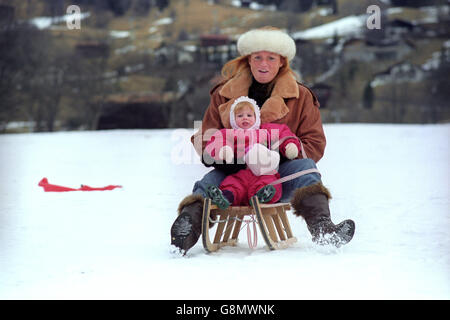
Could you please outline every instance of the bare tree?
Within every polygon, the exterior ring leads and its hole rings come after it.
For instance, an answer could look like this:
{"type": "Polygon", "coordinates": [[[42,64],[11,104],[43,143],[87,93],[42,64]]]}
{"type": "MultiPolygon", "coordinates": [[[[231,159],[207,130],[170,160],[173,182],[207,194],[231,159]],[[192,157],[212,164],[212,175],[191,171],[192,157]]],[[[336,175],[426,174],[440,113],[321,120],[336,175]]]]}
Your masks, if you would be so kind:
{"type": "Polygon", "coordinates": [[[0,34],[0,39],[2,50],[0,50],[0,81],[1,85],[0,94],[1,105],[0,109],[2,114],[3,121],[8,121],[15,116],[22,114],[29,120],[35,122],[37,131],[43,130],[43,122],[46,104],[45,83],[47,75],[47,67],[49,63],[49,51],[51,47],[51,39],[48,33],[37,29],[25,23],[16,23],[6,30],[4,28],[0,34]]]}
{"type": "Polygon", "coordinates": [[[49,57],[51,45],[51,37],[46,31],[42,31],[35,28],[29,27],[19,34],[17,39],[18,55],[20,60],[23,64],[17,76],[18,86],[18,97],[17,102],[21,107],[21,111],[29,121],[33,121],[35,124],[34,131],[44,131],[45,127],[44,120],[46,111],[44,110],[48,105],[48,96],[46,95],[48,78],[48,68],[50,64],[49,57]]]}

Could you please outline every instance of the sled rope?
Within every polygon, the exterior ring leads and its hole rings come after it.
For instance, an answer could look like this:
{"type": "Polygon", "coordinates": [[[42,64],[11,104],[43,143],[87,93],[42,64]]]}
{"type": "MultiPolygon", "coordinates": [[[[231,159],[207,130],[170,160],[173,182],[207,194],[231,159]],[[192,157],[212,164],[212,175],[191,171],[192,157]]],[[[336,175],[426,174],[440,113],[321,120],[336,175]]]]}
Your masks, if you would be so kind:
{"type": "Polygon", "coordinates": [[[308,169],[297,172],[286,176],[272,182],[267,185],[274,185],[283,183],[294,179],[307,174],[314,173],[318,173],[320,176],[320,174],[319,170],[315,168],[310,168],[312,169],[308,169]]]}
{"type": "MultiPolygon", "coordinates": [[[[257,222],[254,215],[253,213],[251,219],[241,219],[237,217],[229,217],[229,216],[225,219],[221,220],[219,219],[213,220],[210,216],[208,220],[212,223],[222,223],[227,222],[230,220],[235,220],[246,223],[241,227],[240,232],[243,228],[247,227],[247,237],[249,248],[253,249],[256,248],[257,244],[257,230],[256,226],[257,222]],[[252,242],[251,229],[250,224],[253,223],[253,240],[252,242]]],[[[232,226],[228,224],[227,229],[231,227],[232,226]]]]}
{"type": "Polygon", "coordinates": [[[256,220],[254,216],[254,214],[251,214],[252,218],[251,219],[243,220],[244,223],[247,228],[247,237],[249,248],[253,249],[256,248],[257,244],[257,237],[256,220]],[[253,225],[253,243],[252,241],[250,224],[252,223],[253,225]]]}
{"type": "Polygon", "coordinates": [[[241,230],[245,227],[247,227],[247,237],[249,248],[253,249],[256,248],[257,244],[257,229],[256,227],[257,221],[254,214],[252,214],[250,219],[240,219],[236,217],[231,218],[245,223],[245,225],[239,230],[241,230]],[[253,225],[253,242],[252,240],[251,233],[251,229],[250,224],[252,223],[253,225]]]}

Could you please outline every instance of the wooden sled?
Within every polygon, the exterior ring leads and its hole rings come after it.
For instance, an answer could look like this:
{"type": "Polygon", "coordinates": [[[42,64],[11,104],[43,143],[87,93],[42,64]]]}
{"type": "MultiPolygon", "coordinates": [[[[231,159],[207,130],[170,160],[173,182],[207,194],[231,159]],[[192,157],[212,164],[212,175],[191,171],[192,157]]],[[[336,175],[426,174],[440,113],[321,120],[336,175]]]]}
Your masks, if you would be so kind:
{"type": "Polygon", "coordinates": [[[298,241],[293,235],[291,229],[286,213],[290,208],[290,203],[260,204],[256,196],[251,198],[251,206],[231,206],[224,210],[220,209],[211,203],[211,199],[207,198],[204,201],[202,225],[202,240],[204,248],[208,252],[214,252],[225,246],[235,246],[238,240],[238,236],[245,216],[255,215],[262,235],[265,242],[270,250],[275,250],[285,248],[298,241]],[[211,243],[210,232],[210,222],[214,222],[218,223],[214,238],[211,243]],[[217,221],[209,218],[212,216],[219,217],[217,221]]]}

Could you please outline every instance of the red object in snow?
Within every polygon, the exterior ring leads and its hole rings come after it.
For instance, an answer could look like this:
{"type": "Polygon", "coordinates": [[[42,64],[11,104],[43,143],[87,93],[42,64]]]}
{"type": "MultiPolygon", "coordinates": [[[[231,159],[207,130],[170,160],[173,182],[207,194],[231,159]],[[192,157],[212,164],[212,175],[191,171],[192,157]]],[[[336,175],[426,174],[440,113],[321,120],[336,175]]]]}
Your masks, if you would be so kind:
{"type": "Polygon", "coordinates": [[[42,187],[43,187],[45,192],[58,192],[79,191],[99,191],[112,190],[116,188],[122,188],[122,186],[118,185],[109,185],[104,187],[96,188],[91,187],[86,185],[80,185],[82,186],[78,189],[51,184],[49,183],[47,178],[43,178],[39,183],[38,185],[42,187]]]}

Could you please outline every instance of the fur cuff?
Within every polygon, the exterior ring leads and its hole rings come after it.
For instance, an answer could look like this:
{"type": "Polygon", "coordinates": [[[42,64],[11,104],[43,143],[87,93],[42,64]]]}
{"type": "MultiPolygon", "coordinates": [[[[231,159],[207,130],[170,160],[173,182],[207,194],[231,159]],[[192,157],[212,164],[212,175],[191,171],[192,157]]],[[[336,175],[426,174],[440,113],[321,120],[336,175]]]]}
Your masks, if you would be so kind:
{"type": "Polygon", "coordinates": [[[203,202],[204,200],[203,196],[196,194],[193,194],[186,196],[180,203],[178,207],[178,215],[180,214],[182,210],[185,206],[190,205],[196,202],[201,202],[203,206],[203,202]]]}
{"type": "Polygon", "coordinates": [[[321,183],[320,182],[315,184],[300,188],[295,190],[292,197],[291,202],[292,206],[294,209],[294,214],[298,216],[301,216],[302,201],[310,196],[317,194],[324,194],[329,201],[332,198],[330,193],[328,189],[321,183]]]}

